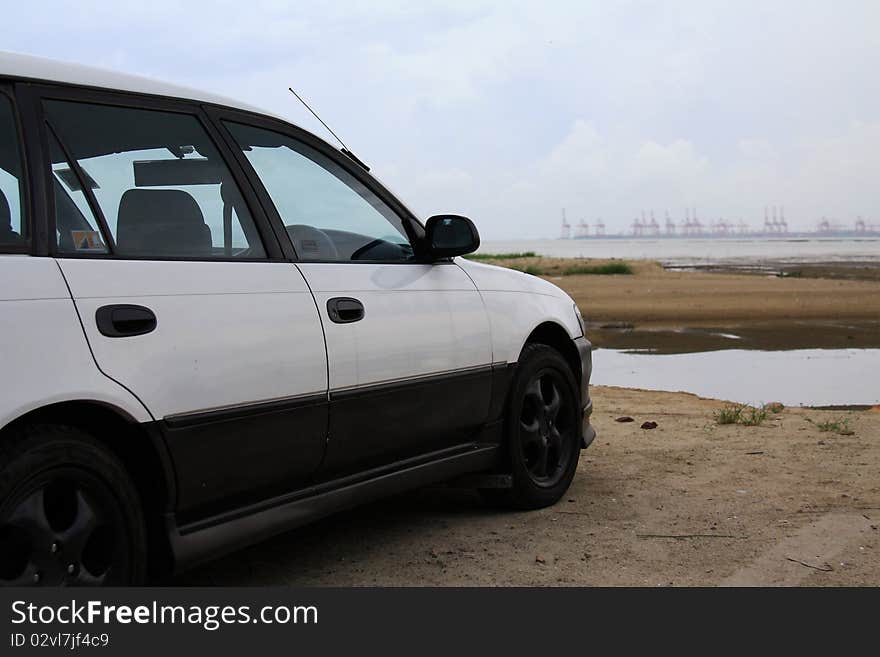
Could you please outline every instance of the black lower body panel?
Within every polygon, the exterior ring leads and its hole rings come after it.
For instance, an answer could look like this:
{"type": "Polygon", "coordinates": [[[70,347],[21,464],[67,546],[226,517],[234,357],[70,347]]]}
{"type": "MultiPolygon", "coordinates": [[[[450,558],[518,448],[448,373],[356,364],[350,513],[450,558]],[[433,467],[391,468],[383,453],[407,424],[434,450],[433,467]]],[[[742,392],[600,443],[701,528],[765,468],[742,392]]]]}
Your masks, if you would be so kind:
{"type": "Polygon", "coordinates": [[[465,370],[331,392],[329,437],[325,460],[317,476],[319,481],[326,481],[472,441],[474,435],[487,423],[493,387],[493,368],[489,365],[465,370]]]}
{"type": "Polygon", "coordinates": [[[160,423],[177,473],[177,513],[186,521],[283,493],[306,485],[322,460],[325,450],[328,419],[328,405],[326,393],[231,407],[210,411],[167,417],[160,423]]]}
{"type": "Polygon", "coordinates": [[[399,463],[392,467],[388,467],[315,486],[295,493],[177,528],[169,516],[172,551],[177,572],[342,510],[410,489],[451,479],[460,475],[492,468],[497,465],[500,453],[500,445],[472,443],[399,463]]]}

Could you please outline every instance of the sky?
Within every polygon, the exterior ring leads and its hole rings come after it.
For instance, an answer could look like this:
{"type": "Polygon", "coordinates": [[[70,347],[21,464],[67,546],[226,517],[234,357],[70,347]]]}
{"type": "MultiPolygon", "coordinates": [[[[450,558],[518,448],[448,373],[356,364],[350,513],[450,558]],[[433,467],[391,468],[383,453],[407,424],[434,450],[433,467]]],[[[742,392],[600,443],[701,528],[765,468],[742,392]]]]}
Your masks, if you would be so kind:
{"type": "Polygon", "coordinates": [[[485,239],[557,237],[563,207],[570,222],[603,220],[609,233],[625,231],[642,211],[682,222],[686,208],[694,207],[704,223],[719,219],[761,225],[765,206],[782,205],[791,228],[811,231],[823,216],[850,228],[858,215],[880,224],[880,3],[875,0],[776,0],[771,2],[698,0],[564,2],[388,0],[318,2],[161,0],[12,3],[5,7],[0,32],[1,49],[109,68],[210,90],[263,107],[332,140],[286,89],[293,85],[380,179],[420,216],[453,211],[471,216],[485,239]]]}

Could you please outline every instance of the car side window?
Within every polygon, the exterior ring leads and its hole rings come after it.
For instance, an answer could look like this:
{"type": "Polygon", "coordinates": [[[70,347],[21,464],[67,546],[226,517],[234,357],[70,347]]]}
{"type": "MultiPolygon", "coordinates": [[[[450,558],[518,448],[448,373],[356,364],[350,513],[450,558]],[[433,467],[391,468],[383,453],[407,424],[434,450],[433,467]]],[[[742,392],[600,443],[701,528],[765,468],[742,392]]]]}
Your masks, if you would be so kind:
{"type": "Polygon", "coordinates": [[[59,252],[82,254],[111,252],[115,255],[146,258],[245,259],[265,258],[265,251],[250,212],[226,164],[197,117],[186,114],[66,101],[45,101],[56,210],[56,234],[59,252]]]}
{"type": "Polygon", "coordinates": [[[11,99],[4,94],[0,94],[0,251],[13,247],[21,247],[27,243],[27,225],[23,217],[23,181],[18,132],[11,99]]]}
{"type": "Polygon", "coordinates": [[[335,161],[301,142],[280,133],[239,123],[225,122],[226,126],[252,166],[278,211],[300,260],[323,261],[412,261],[413,249],[401,218],[376,195],[335,161]]]}

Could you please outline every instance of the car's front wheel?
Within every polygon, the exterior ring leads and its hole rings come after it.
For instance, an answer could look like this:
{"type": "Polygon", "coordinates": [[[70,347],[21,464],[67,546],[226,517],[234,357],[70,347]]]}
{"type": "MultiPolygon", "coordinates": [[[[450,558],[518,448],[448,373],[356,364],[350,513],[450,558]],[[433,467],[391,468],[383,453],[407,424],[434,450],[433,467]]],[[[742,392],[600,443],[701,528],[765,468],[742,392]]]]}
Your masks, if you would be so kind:
{"type": "Polygon", "coordinates": [[[509,471],[512,476],[512,488],[483,491],[490,501],[514,508],[535,509],[551,505],[558,501],[570,486],[578,464],[581,444],[579,429],[581,424],[576,382],[567,363],[554,348],[542,344],[530,344],[525,347],[518,362],[516,375],[510,389],[505,420],[505,436],[509,471]]]}
{"type": "Polygon", "coordinates": [[[24,428],[0,443],[0,555],[0,585],[59,585],[82,586],[138,584],[144,579],[146,565],[146,546],[143,516],[137,491],[120,461],[97,441],[79,430],[69,427],[44,425],[24,428]]]}

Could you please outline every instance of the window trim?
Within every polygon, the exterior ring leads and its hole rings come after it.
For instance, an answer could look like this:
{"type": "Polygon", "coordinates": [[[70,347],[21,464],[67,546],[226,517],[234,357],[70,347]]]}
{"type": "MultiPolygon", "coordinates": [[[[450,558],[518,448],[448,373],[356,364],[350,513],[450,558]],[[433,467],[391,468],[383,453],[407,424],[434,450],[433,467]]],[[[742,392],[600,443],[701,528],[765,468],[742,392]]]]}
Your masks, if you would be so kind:
{"type": "Polygon", "coordinates": [[[30,178],[28,150],[26,144],[24,127],[15,92],[13,85],[0,80],[0,94],[8,99],[12,113],[14,128],[18,137],[17,142],[20,169],[19,190],[20,227],[25,226],[27,231],[20,244],[0,244],[0,255],[13,254],[28,254],[32,253],[36,241],[34,237],[37,231],[32,217],[38,216],[32,208],[33,196],[30,187],[30,178]]]}
{"type": "Polygon", "coordinates": [[[63,84],[45,84],[23,83],[19,92],[26,96],[36,120],[33,130],[39,136],[40,175],[44,188],[47,242],[47,256],[68,259],[98,259],[142,261],[237,262],[263,263],[286,261],[272,224],[264,212],[246,174],[198,102],[117,91],[63,84]],[[205,132],[232,176],[250,213],[265,254],[261,258],[173,256],[138,256],[113,253],[73,253],[60,251],[56,240],[54,195],[47,193],[51,188],[52,174],[48,143],[49,125],[43,102],[53,100],[182,114],[194,117],[205,132]]]}
{"type": "MultiPolygon", "coordinates": [[[[102,236],[108,255],[116,254],[116,244],[115,239],[109,228],[103,210],[92,189],[87,183],[87,177],[81,166],[62,141],[54,127],[46,119],[45,123],[46,137],[54,139],[66,161],[80,184],[88,206],[102,236]]],[[[56,195],[53,193],[53,204],[56,195]]],[[[54,190],[58,188],[53,185],[54,190]]],[[[55,216],[53,212],[53,221],[55,216]]]]}
{"type": "Polygon", "coordinates": [[[302,264],[349,264],[353,265],[382,264],[408,265],[419,264],[435,264],[436,260],[430,257],[425,247],[423,226],[416,216],[374,177],[353,160],[318,137],[290,123],[265,115],[214,105],[205,105],[206,112],[222,135],[241,168],[245,171],[279,237],[281,243],[290,260],[302,264]],[[258,175],[226,126],[225,122],[237,123],[278,133],[315,150],[332,161],[356,179],[383,202],[399,217],[414,251],[414,260],[324,260],[300,259],[297,254],[273,201],[258,175]]]}

